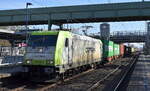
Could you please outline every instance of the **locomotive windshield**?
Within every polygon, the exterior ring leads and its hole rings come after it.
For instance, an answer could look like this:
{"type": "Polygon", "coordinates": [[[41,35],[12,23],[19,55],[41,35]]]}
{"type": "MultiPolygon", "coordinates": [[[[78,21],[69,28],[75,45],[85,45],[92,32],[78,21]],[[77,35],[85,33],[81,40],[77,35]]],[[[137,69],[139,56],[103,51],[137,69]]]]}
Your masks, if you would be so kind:
{"type": "Polygon", "coordinates": [[[37,47],[50,46],[56,46],[57,39],[58,35],[31,35],[29,38],[28,42],[28,46],[37,47]]]}

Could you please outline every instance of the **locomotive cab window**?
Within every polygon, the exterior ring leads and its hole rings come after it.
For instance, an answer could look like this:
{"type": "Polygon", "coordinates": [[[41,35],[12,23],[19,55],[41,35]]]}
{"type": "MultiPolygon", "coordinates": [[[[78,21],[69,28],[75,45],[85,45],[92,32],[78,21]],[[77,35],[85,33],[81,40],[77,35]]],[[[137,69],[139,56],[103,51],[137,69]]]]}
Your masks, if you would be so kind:
{"type": "Polygon", "coordinates": [[[66,38],[65,43],[65,47],[68,47],[69,40],[70,39],[66,38]]]}
{"type": "Polygon", "coordinates": [[[58,35],[34,35],[30,36],[28,43],[28,46],[37,47],[41,47],[52,46],[56,46],[57,39],[58,35]]]}

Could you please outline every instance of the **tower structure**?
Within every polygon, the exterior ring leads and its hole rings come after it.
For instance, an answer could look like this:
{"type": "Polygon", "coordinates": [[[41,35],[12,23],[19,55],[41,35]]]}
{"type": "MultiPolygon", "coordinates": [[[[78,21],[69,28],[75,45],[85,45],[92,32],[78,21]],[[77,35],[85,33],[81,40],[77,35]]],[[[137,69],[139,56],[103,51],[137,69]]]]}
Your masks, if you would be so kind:
{"type": "Polygon", "coordinates": [[[110,24],[106,23],[104,23],[100,25],[100,29],[101,39],[105,40],[109,40],[110,38],[110,24]]]}

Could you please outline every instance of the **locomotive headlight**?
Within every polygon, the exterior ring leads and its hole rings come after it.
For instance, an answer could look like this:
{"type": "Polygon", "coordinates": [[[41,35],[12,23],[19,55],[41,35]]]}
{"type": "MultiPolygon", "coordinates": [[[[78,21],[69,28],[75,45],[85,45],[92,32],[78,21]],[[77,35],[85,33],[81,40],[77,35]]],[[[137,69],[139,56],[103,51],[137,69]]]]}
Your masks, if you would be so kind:
{"type": "Polygon", "coordinates": [[[28,60],[25,62],[30,63],[30,61],[28,60]]]}
{"type": "Polygon", "coordinates": [[[31,63],[31,60],[29,60],[25,61],[29,64],[31,63]]]}
{"type": "Polygon", "coordinates": [[[53,61],[51,59],[50,64],[53,64],[53,61]]]}
{"type": "Polygon", "coordinates": [[[45,50],[43,48],[39,48],[38,50],[39,52],[43,52],[45,50]]]}
{"type": "Polygon", "coordinates": [[[53,64],[53,61],[51,60],[47,60],[48,65],[49,64],[53,64]]]}

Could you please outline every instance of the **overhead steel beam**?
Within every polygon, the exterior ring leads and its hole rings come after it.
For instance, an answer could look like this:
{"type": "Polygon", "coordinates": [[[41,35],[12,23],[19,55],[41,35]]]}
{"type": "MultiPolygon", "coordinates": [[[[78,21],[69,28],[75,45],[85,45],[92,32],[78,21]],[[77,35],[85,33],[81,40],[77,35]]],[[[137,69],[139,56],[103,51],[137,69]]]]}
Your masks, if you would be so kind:
{"type": "MultiPolygon", "coordinates": [[[[47,24],[51,25],[50,23],[54,24],[73,23],[79,23],[98,22],[104,22],[127,21],[132,21],[149,20],[150,18],[150,2],[132,2],[128,3],[122,3],[104,4],[86,5],[71,6],[55,7],[36,8],[32,8],[28,10],[29,12],[29,24],[47,24]]],[[[18,9],[14,10],[1,10],[0,13],[0,26],[15,25],[25,25],[26,13],[26,9],[18,9]]]]}
{"type": "MultiPolygon", "coordinates": [[[[110,39],[111,40],[115,42],[116,43],[135,43],[146,42],[146,35],[139,35],[141,36],[137,35],[127,35],[123,36],[111,36],[110,39]]],[[[89,36],[91,37],[99,39],[103,39],[98,35],[91,35],[93,36],[89,36]]]]}

